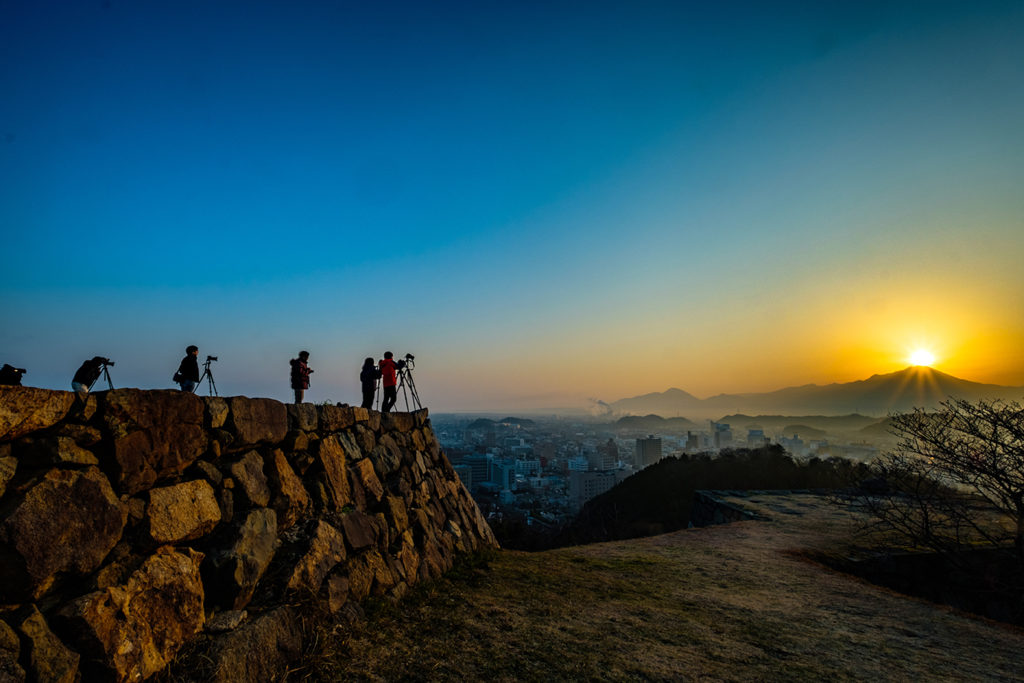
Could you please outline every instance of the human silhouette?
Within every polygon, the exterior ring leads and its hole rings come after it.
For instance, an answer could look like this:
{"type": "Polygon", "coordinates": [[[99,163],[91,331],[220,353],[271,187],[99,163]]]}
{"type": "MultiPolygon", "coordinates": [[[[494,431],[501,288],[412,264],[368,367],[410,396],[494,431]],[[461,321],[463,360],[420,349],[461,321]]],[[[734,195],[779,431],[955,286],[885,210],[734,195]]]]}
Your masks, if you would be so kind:
{"type": "Polygon", "coordinates": [[[198,346],[191,345],[186,348],[186,355],[182,360],[174,377],[174,381],[179,384],[182,392],[193,392],[198,384],[200,377],[198,361],[198,346]]]}
{"type": "Polygon", "coordinates": [[[383,398],[381,408],[381,413],[389,413],[397,400],[397,371],[400,366],[393,359],[393,352],[386,351],[383,359],[379,361],[379,371],[382,378],[383,394],[383,398]]]}
{"type": "Polygon", "coordinates": [[[381,375],[381,371],[375,365],[372,356],[365,359],[360,375],[363,400],[361,404],[363,408],[371,409],[374,401],[377,382],[381,375]]]}
{"type": "Polygon", "coordinates": [[[310,353],[304,350],[299,352],[298,358],[290,360],[291,370],[291,386],[294,391],[296,405],[303,402],[304,391],[308,389],[310,384],[309,376],[314,371],[308,367],[307,363],[310,353]]]}

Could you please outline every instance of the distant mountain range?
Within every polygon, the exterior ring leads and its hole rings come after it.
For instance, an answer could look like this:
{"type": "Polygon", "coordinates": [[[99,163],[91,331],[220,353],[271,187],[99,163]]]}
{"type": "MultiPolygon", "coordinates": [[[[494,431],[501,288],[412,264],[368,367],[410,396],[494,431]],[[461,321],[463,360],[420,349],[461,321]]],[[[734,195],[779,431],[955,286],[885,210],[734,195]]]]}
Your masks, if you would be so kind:
{"type": "Polygon", "coordinates": [[[718,418],[731,413],[790,415],[847,415],[855,413],[871,416],[884,416],[891,412],[904,412],[916,407],[931,408],[950,397],[975,401],[981,399],[1024,400],[1024,387],[1012,387],[972,382],[923,366],[914,366],[894,373],[874,375],[868,379],[846,383],[791,387],[764,393],[724,394],[701,399],[677,388],[671,388],[664,392],[626,398],[608,404],[613,412],[620,415],[659,415],[665,417],[686,417],[691,419],[718,418]]]}

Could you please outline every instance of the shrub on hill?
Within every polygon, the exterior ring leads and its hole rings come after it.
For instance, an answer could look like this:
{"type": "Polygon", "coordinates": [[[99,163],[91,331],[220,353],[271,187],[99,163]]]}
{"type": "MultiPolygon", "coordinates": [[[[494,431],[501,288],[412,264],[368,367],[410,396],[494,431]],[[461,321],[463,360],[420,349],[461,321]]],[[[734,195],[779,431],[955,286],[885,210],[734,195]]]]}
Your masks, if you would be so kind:
{"type": "Polygon", "coordinates": [[[726,449],[716,457],[705,454],[688,457],[668,457],[628,478],[607,492],[587,502],[575,520],[557,535],[554,545],[568,545],[647,536],[688,527],[694,491],[705,489],[754,490],[763,489],[837,489],[846,487],[868,475],[864,464],[837,458],[799,462],[790,457],[780,445],[770,445],[755,449],[726,449]]]}

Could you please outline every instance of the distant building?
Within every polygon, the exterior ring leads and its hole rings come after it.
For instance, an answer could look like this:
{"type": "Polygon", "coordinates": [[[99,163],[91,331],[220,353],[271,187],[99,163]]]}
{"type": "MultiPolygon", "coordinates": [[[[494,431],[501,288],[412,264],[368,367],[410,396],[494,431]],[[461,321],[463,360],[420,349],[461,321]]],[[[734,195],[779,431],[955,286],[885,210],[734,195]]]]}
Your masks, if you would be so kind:
{"type": "Polygon", "coordinates": [[[662,457],[662,440],[651,435],[644,439],[637,439],[636,442],[634,462],[635,466],[638,470],[646,467],[659,461],[662,457]]]}
{"type": "Polygon", "coordinates": [[[520,459],[515,461],[515,471],[517,475],[529,476],[539,474],[541,470],[540,459],[520,459]]]}
{"type": "Polygon", "coordinates": [[[513,462],[497,460],[492,460],[490,470],[490,481],[501,490],[509,490],[514,488],[515,482],[516,469],[514,461],[513,462]]]}
{"type": "Polygon", "coordinates": [[[609,438],[607,442],[597,448],[597,460],[594,469],[599,470],[609,470],[617,468],[620,458],[618,448],[613,438],[609,438]]]}
{"type": "Polygon", "coordinates": [[[574,471],[570,473],[569,482],[569,505],[575,509],[580,509],[586,501],[609,490],[629,475],[627,471],[617,470],[599,472],[584,472],[574,471]]]}
{"type": "Polygon", "coordinates": [[[804,441],[799,438],[798,434],[794,433],[792,438],[784,436],[780,437],[778,441],[785,449],[789,453],[794,456],[803,456],[807,454],[807,450],[804,441]]]}
{"type": "Polygon", "coordinates": [[[587,472],[590,468],[590,460],[584,456],[577,456],[567,460],[567,467],[570,472],[575,471],[587,472]]]}
{"type": "Polygon", "coordinates": [[[749,429],[747,433],[747,446],[751,448],[758,448],[767,444],[767,440],[763,429],[749,429]]]}
{"type": "Polygon", "coordinates": [[[468,490],[472,490],[473,481],[472,468],[466,464],[459,464],[457,465],[453,465],[453,469],[464,485],[468,490]]]}
{"type": "Polygon", "coordinates": [[[489,454],[474,454],[463,457],[460,464],[470,467],[471,473],[471,481],[476,485],[490,480],[490,466],[493,456],[489,454]]]}
{"type": "Polygon", "coordinates": [[[729,424],[725,423],[711,422],[714,447],[720,449],[731,447],[733,443],[732,431],[729,424]]]}

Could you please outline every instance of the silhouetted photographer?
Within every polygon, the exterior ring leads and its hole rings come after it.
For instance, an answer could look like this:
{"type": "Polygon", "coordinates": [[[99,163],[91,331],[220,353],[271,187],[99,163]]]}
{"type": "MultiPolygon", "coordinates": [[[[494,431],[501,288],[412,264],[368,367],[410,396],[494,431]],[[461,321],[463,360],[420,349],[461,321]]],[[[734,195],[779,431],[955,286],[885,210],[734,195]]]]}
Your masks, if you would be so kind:
{"type": "Polygon", "coordinates": [[[186,392],[194,392],[200,380],[200,376],[198,360],[198,346],[191,345],[186,348],[186,354],[180,363],[177,371],[172,378],[175,383],[179,384],[181,391],[186,392]]]}
{"type": "Polygon", "coordinates": [[[360,375],[363,400],[361,404],[363,408],[372,409],[376,391],[377,383],[381,376],[381,372],[375,365],[372,356],[365,359],[360,375]]]}
{"type": "Polygon", "coordinates": [[[98,356],[84,362],[76,372],[72,380],[72,389],[82,397],[89,393],[94,385],[102,374],[105,378],[109,389],[114,389],[110,377],[108,367],[114,366],[114,362],[107,358],[98,356]]]}
{"type": "Polygon", "coordinates": [[[397,399],[397,370],[399,369],[401,361],[397,362],[393,360],[393,352],[386,351],[383,359],[379,361],[379,371],[381,375],[383,388],[383,398],[381,406],[381,412],[388,413],[393,407],[397,399]]]}
{"type": "Polygon", "coordinates": [[[302,404],[305,389],[308,390],[310,384],[309,375],[313,373],[313,370],[309,368],[307,362],[310,355],[308,351],[300,351],[298,358],[290,360],[291,370],[291,386],[295,395],[295,404],[302,404]]]}
{"type": "Polygon", "coordinates": [[[22,375],[28,371],[20,368],[16,368],[8,364],[4,364],[0,370],[0,385],[21,386],[22,382],[22,375]]]}

